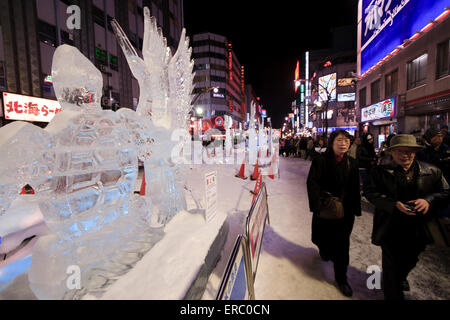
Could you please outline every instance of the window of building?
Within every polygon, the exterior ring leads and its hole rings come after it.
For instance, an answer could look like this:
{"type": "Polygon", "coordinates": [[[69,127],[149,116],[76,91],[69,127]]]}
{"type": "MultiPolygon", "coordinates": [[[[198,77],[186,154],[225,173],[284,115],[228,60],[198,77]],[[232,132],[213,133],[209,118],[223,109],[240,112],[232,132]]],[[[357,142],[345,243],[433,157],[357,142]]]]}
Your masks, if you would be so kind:
{"type": "Polygon", "coordinates": [[[386,99],[391,97],[397,94],[398,86],[398,70],[395,70],[385,76],[385,97],[386,99]]]}
{"type": "Polygon", "coordinates": [[[371,84],[371,103],[373,104],[378,102],[381,100],[380,97],[380,79],[379,79],[375,81],[371,84]]]}
{"type": "Polygon", "coordinates": [[[110,68],[113,70],[118,71],[118,60],[117,56],[115,56],[111,54],[109,56],[109,60],[110,68]]]}
{"type": "Polygon", "coordinates": [[[449,39],[439,44],[438,43],[437,52],[437,65],[436,78],[440,78],[449,75],[450,65],[450,39],[449,39]]]}
{"type": "Polygon", "coordinates": [[[96,63],[98,63],[102,65],[107,66],[108,64],[107,57],[107,53],[106,51],[99,48],[95,48],[95,59],[96,63]]]}
{"type": "Polygon", "coordinates": [[[105,15],[103,11],[95,6],[94,5],[92,10],[93,12],[93,21],[103,27],[105,27],[105,15]]]}
{"type": "Polygon", "coordinates": [[[429,54],[425,53],[407,64],[407,90],[417,87],[426,83],[427,63],[427,59],[428,55],[429,54]]]}
{"type": "Polygon", "coordinates": [[[38,32],[40,41],[49,45],[56,47],[57,43],[57,37],[56,26],[49,24],[48,23],[41,20],[38,20],[38,32]]]}
{"type": "Polygon", "coordinates": [[[366,106],[367,105],[366,100],[366,88],[367,87],[363,88],[359,91],[359,107],[361,108],[366,106]]]}

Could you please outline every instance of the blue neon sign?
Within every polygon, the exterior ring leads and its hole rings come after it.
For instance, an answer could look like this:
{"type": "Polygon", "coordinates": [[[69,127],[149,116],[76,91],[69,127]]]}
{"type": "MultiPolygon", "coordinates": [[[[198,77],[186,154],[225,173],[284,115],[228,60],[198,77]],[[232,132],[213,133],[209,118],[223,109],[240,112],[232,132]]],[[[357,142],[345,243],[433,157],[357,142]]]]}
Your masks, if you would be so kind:
{"type": "Polygon", "coordinates": [[[446,7],[450,6],[450,0],[363,0],[362,13],[361,48],[361,74],[363,74],[394,50],[398,46],[402,45],[404,40],[411,38],[417,30],[418,32],[427,25],[431,19],[433,20],[443,13],[446,7]]]}

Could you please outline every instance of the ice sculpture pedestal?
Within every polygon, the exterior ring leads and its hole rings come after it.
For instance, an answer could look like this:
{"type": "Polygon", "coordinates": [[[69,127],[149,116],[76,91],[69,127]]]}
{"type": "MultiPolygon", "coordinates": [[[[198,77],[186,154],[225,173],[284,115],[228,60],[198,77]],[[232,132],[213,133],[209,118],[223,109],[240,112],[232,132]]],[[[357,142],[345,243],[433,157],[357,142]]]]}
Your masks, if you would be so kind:
{"type": "MultiPolygon", "coordinates": [[[[206,223],[203,212],[190,212],[182,211],[167,224],[164,238],[160,241],[128,272],[107,289],[100,299],[105,300],[199,300],[203,295],[209,276],[220,259],[220,255],[228,235],[228,222],[226,213],[219,211],[211,222],[206,223]]],[[[83,299],[97,299],[90,295],[86,295],[83,299]]]]}

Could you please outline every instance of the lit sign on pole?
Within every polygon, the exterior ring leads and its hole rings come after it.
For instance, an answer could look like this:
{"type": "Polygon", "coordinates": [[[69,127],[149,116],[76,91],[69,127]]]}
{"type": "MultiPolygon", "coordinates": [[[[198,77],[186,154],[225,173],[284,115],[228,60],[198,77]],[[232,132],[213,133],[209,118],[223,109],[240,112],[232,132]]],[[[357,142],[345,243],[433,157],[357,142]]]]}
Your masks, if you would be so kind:
{"type": "Polygon", "coordinates": [[[395,98],[392,98],[385,100],[365,108],[361,109],[361,122],[366,122],[385,118],[394,117],[395,115],[395,98]]]}
{"type": "Polygon", "coordinates": [[[300,100],[303,104],[305,101],[305,85],[303,82],[300,87],[301,88],[300,93],[301,93],[300,98],[300,100]]]}
{"type": "Polygon", "coordinates": [[[338,94],[338,102],[356,101],[356,93],[341,93],[343,94],[338,94]]]}
{"type": "Polygon", "coordinates": [[[295,94],[298,91],[299,83],[298,81],[300,77],[300,68],[299,61],[297,61],[297,63],[295,73],[295,94]]]}
{"type": "Polygon", "coordinates": [[[4,92],[3,97],[4,111],[5,119],[42,122],[50,122],[56,114],[62,111],[58,101],[26,96],[4,92]]]}
{"type": "Polygon", "coordinates": [[[391,0],[387,1],[375,0],[361,0],[362,4],[359,16],[360,25],[358,29],[360,45],[360,55],[359,59],[360,67],[360,74],[362,75],[382,60],[388,57],[389,54],[394,53],[397,47],[403,45],[404,39],[410,39],[416,36],[416,31],[420,31],[424,29],[428,26],[430,22],[441,16],[449,5],[449,0],[391,0]]]}
{"type": "Polygon", "coordinates": [[[334,73],[319,78],[319,93],[320,101],[328,101],[326,100],[335,101],[336,99],[336,93],[337,75],[338,74],[334,73]]]}

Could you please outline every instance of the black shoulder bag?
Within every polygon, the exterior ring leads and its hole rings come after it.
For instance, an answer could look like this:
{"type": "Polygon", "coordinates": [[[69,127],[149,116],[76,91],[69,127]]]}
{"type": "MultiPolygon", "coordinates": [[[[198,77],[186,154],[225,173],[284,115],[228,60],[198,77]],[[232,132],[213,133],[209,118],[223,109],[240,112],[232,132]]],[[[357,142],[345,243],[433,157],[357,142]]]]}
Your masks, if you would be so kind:
{"type": "MultiPolygon", "coordinates": [[[[323,219],[334,220],[340,219],[344,218],[344,209],[343,205],[344,191],[342,192],[341,197],[335,197],[330,193],[324,190],[320,197],[320,206],[319,217],[323,219]]],[[[347,179],[350,172],[350,162],[347,157],[347,179]]]]}

